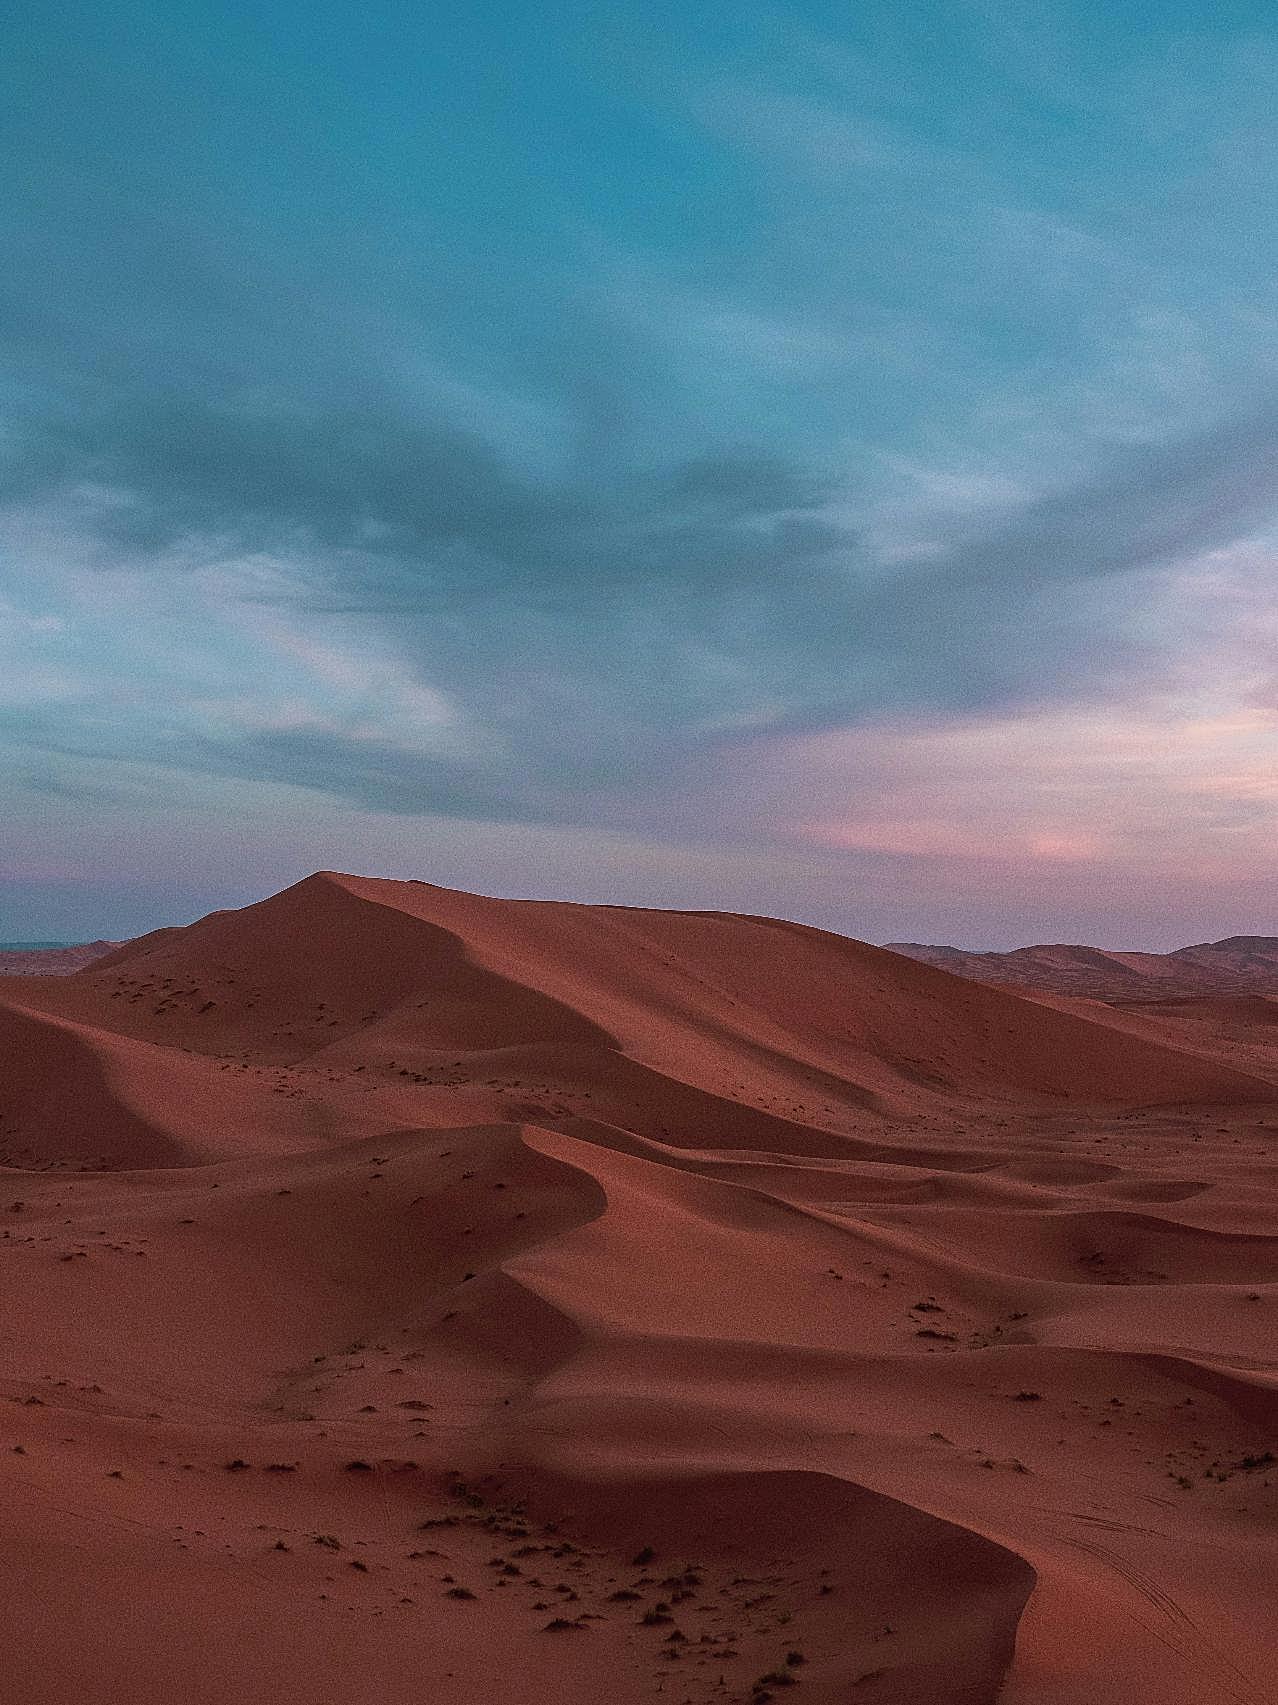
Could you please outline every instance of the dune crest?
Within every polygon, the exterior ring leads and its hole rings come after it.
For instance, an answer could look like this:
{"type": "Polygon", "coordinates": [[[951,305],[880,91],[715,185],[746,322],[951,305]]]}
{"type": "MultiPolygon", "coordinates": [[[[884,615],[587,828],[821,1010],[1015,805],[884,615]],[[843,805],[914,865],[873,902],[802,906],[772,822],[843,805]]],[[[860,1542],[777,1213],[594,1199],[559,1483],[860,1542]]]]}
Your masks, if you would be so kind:
{"type": "Polygon", "coordinates": [[[650,1701],[902,1705],[1184,1705],[1265,1698],[1278,1647],[1259,1572],[1275,1523],[1278,1046],[1267,996],[1218,990],[1122,1011],[1067,990],[1025,995],[815,929],[758,917],[490,899],[431,886],[322,872],[256,905],[126,943],[69,976],[0,978],[2,1222],[3,1629],[14,1696],[46,1705],[95,1696],[285,1705],[338,1697],[467,1705],[650,1701]]]}

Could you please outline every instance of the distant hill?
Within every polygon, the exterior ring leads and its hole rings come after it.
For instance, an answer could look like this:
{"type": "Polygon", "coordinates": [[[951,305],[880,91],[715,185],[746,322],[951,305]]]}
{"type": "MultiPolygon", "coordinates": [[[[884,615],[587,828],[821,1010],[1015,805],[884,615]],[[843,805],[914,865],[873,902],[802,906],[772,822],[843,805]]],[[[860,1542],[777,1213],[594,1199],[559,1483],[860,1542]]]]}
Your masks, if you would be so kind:
{"type": "Polygon", "coordinates": [[[69,975],[95,962],[119,947],[121,942],[99,940],[73,945],[45,943],[0,943],[0,976],[19,976],[69,975]]]}
{"type": "Polygon", "coordinates": [[[1278,994],[1278,937],[1240,936],[1189,946],[1164,954],[1110,951],[1089,946],[1065,944],[1036,945],[1007,952],[976,952],[940,945],[899,942],[887,944],[888,950],[980,982],[1118,1002],[1156,1001],[1212,994],[1278,994]]]}

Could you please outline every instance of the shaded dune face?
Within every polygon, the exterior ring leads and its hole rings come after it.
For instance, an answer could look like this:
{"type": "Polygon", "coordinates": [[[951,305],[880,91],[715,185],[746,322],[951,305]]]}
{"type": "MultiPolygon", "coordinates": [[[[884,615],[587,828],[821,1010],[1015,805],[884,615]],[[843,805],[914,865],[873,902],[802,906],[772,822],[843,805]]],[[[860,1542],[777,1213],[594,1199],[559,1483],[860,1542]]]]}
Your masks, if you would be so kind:
{"type": "Polygon", "coordinates": [[[1271,1160],[1278,1108],[1264,1000],[1135,1015],[1032,1000],[816,930],[765,919],[507,901],[326,872],[255,906],[132,942],[71,976],[0,980],[1,1276],[0,1617],[14,1696],[51,1705],[103,1695],[139,1701],[568,1701],[858,1701],[948,1705],[1262,1701],[1277,1651],[1256,1568],[1274,1540],[1278,1222],[1271,1160]]]}
{"type": "Polygon", "coordinates": [[[116,1072],[117,1056],[129,1046],[87,1028],[45,1017],[15,1004],[0,1007],[0,1055],[4,1062],[3,1108],[0,1112],[0,1152],[8,1165],[58,1161],[100,1166],[121,1162],[161,1166],[180,1160],[183,1150],[173,1136],[154,1125],[130,1095],[126,1071],[116,1072]]]}

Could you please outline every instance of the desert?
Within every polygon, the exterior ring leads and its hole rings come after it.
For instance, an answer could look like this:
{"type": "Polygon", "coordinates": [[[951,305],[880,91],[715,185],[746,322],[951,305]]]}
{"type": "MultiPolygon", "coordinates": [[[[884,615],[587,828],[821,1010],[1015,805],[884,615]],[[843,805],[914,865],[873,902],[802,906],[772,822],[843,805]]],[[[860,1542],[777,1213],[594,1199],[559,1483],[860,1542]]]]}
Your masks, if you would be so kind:
{"type": "Polygon", "coordinates": [[[1278,8],[1060,0],[567,0],[567,4],[59,0],[4,19],[0,106],[0,1705],[1278,1705],[1278,8]]]}
{"type": "Polygon", "coordinates": [[[131,941],[72,974],[0,981],[4,1433],[0,1458],[7,1689],[40,1705],[93,1697],[195,1702],[638,1701],[1061,1705],[1268,1700],[1278,1649],[1268,1583],[1275,1519],[1278,1035],[1263,997],[1217,1024],[987,986],[847,938],[763,917],[513,900],[323,872],[257,904],[131,941]]]}

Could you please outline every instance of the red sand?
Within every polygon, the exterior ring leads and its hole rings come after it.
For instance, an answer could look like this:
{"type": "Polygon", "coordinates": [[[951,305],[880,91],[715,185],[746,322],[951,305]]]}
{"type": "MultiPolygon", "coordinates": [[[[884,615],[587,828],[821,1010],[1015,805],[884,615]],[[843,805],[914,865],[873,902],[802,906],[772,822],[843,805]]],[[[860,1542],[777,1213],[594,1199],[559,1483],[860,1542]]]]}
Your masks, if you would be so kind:
{"type": "Polygon", "coordinates": [[[541,1705],[810,1701],[814,1705],[1203,1705],[1271,1701],[1278,1650],[1271,1580],[1278,1481],[1278,1199],[1271,1160],[1278,1123],[1278,1024],[1264,999],[1216,997],[1117,1012],[1094,1001],[1022,998],[859,943],[773,920],[484,899],[431,887],[323,874],[256,906],[133,942],[71,977],[1,979],[0,1290],[0,1618],[8,1698],[34,1702],[541,1705]]]}

